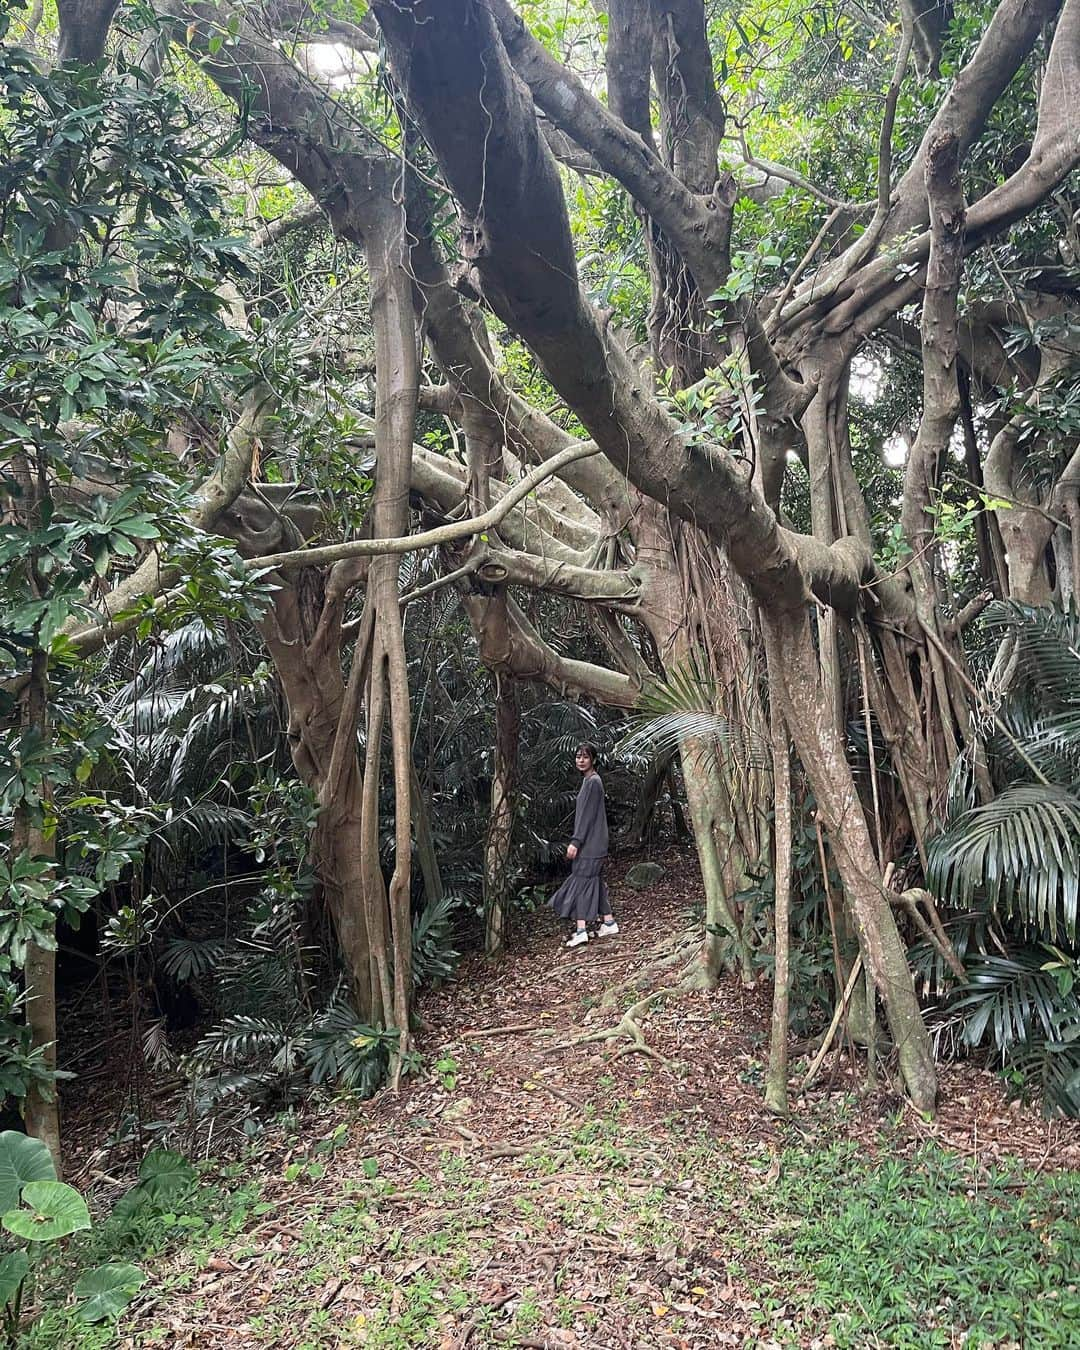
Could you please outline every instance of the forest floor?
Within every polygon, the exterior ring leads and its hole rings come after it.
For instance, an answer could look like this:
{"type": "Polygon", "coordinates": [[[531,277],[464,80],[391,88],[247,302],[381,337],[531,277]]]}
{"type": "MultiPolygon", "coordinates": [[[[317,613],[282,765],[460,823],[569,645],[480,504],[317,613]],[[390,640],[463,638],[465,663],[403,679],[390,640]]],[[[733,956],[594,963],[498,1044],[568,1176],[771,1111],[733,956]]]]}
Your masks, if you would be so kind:
{"type": "MultiPolygon", "coordinates": [[[[616,865],[610,884],[623,933],[568,952],[547,912],[520,926],[505,962],[467,958],[453,983],[422,999],[421,1073],[368,1102],[326,1100],[268,1128],[242,1155],[206,1164],[180,1211],[118,1228],[114,1219],[71,1246],[26,1347],[280,1347],[585,1348],[757,1346],[1050,1347],[1080,1346],[1080,1124],[1050,1123],[1008,1101],[996,1075],[969,1065],[944,1069],[940,1112],[929,1122],[887,1092],[860,1098],[848,1069],[795,1101],[790,1122],[771,1120],[760,1102],[769,986],[746,989],[732,976],[716,992],[661,995],[636,1019],[645,1040],[592,1040],[642,997],[633,978],[685,924],[701,890],[694,863],[672,854],[664,880],[644,895],[628,890],[616,865]],[[81,1329],[63,1300],[78,1270],[106,1255],[139,1262],[149,1280],[116,1328],[81,1329]]],[[[99,1152],[85,1160],[78,1177],[112,1185],[99,1152]]],[[[645,993],[659,993],[678,971],[650,970],[645,993]]]]}

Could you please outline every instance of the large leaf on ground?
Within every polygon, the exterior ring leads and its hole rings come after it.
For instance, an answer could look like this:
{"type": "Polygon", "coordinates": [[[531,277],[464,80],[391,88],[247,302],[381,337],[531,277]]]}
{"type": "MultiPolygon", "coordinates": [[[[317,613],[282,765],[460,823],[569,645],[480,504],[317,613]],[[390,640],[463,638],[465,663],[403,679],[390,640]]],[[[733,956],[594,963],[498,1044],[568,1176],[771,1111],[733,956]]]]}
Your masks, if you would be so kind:
{"type": "Polygon", "coordinates": [[[139,1185],[153,1198],[186,1189],[194,1182],[196,1175],[194,1167],[181,1154],[167,1150],[159,1149],[148,1152],[139,1169],[139,1185]]]}
{"type": "Polygon", "coordinates": [[[3,1227],[16,1236],[31,1241],[52,1241],[90,1227],[91,1223],[86,1204],[79,1192],[62,1182],[44,1180],[28,1182],[22,1190],[23,1207],[11,1210],[2,1217],[3,1227]]]}
{"type": "Polygon", "coordinates": [[[0,1135],[0,1215],[18,1206],[22,1188],[27,1182],[34,1181],[56,1180],[56,1172],[50,1152],[44,1143],[17,1131],[2,1131],[0,1135]]]}
{"type": "Polygon", "coordinates": [[[95,1322],[118,1317],[144,1282],[146,1276],[134,1265],[122,1263],[107,1263],[84,1274],[75,1285],[75,1295],[86,1300],[79,1309],[80,1315],[85,1321],[95,1322]]]}
{"type": "Polygon", "coordinates": [[[1029,927],[1040,928],[1054,941],[1059,925],[1075,940],[1080,879],[1080,798],[1062,786],[1038,784],[1024,784],[1008,788],[992,801],[965,812],[929,844],[927,878],[931,891],[957,908],[969,907],[980,889],[995,909],[1021,918],[1029,927]]]}
{"type": "Polygon", "coordinates": [[[195,1169],[180,1153],[156,1148],[148,1153],[141,1164],[139,1174],[140,1179],[114,1206],[112,1216],[119,1220],[127,1219],[145,1206],[169,1208],[177,1196],[189,1189],[196,1179],[195,1169]]]}

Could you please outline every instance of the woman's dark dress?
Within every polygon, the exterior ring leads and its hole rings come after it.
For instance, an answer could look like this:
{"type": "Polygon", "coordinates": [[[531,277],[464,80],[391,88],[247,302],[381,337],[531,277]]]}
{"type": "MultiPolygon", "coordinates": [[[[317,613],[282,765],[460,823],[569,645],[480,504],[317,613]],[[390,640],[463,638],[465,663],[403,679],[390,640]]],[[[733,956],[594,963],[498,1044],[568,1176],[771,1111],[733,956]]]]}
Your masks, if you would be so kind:
{"type": "Polygon", "coordinates": [[[555,893],[549,901],[557,916],[588,922],[595,920],[599,915],[610,913],[608,891],[601,873],[608,850],[608,831],[602,782],[598,774],[594,772],[585,776],[577,798],[573,838],[569,841],[577,847],[577,854],[572,863],[571,875],[555,893]]]}

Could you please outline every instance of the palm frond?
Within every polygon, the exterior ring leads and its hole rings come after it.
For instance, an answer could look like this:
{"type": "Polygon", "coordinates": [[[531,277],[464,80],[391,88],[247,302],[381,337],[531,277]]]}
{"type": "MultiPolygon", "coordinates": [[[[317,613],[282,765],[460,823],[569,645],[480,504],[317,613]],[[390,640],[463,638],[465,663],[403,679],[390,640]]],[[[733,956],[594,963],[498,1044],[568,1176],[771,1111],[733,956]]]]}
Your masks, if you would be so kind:
{"type": "Polygon", "coordinates": [[[414,920],[412,930],[412,969],[414,986],[419,987],[434,984],[453,975],[459,955],[452,945],[452,920],[454,912],[461,904],[459,896],[448,893],[428,903],[414,920]]]}
{"type": "Polygon", "coordinates": [[[752,728],[716,712],[724,704],[724,694],[709,671],[704,657],[693,657],[673,667],[664,678],[650,685],[640,696],[637,705],[640,712],[629,732],[616,744],[616,754],[626,762],[639,764],[651,761],[655,756],[677,751],[689,740],[700,740],[716,746],[727,763],[742,769],[767,768],[771,761],[770,746],[752,728]]]}
{"type": "Polygon", "coordinates": [[[1016,1046],[1009,1057],[1009,1066],[1021,1079],[1020,1087],[1024,1096],[1039,1096],[1047,1114],[1075,1118],[1080,1117],[1080,1038],[1067,1039],[1059,1036],[1056,1040],[1036,1040],[1016,1046]]]}
{"type": "Polygon", "coordinates": [[[215,937],[201,940],[175,937],[166,944],[161,959],[161,965],[164,972],[178,983],[184,983],[207,974],[219,967],[228,949],[226,941],[222,938],[215,937]]]}
{"type": "Polygon", "coordinates": [[[1057,1021],[1063,1002],[1059,984],[1053,973],[1046,969],[1046,953],[1042,947],[1025,947],[1005,955],[980,955],[966,963],[968,983],[960,989],[948,1008],[944,1020],[956,1021],[962,1029],[962,1040],[971,1048],[989,1044],[1004,1060],[1017,1045],[1055,1039],[1057,1021]]]}
{"type": "Polygon", "coordinates": [[[724,717],[709,711],[671,712],[636,722],[632,730],[615,746],[617,756],[629,762],[649,762],[656,756],[679,750],[687,741],[700,740],[716,745],[722,752],[725,759],[744,768],[767,768],[770,762],[769,747],[752,729],[735,723],[724,717]]]}
{"type": "Polygon", "coordinates": [[[988,607],[985,618],[989,628],[1011,632],[1016,640],[1017,672],[1039,692],[1044,704],[1059,708],[1080,707],[1080,614],[1075,610],[1065,611],[1048,606],[1038,607],[1022,605],[1014,601],[998,601],[988,607]]]}
{"type": "Polygon", "coordinates": [[[229,738],[242,712],[259,696],[254,692],[258,687],[246,682],[229,689],[218,686],[212,686],[213,701],[193,716],[187,726],[174,752],[168,786],[169,795],[179,792],[192,761],[229,738]]]}
{"type": "Polygon", "coordinates": [[[655,717],[681,712],[698,713],[713,712],[721,703],[721,692],[702,658],[691,658],[672,667],[664,678],[648,686],[639,697],[638,706],[642,711],[655,717]]]}
{"type": "Polygon", "coordinates": [[[271,1018],[239,1015],[226,1018],[199,1041],[190,1055],[192,1064],[203,1070],[223,1067],[239,1067],[253,1061],[272,1064],[275,1069],[290,1066],[299,1055],[300,1041],[293,1028],[271,1018]]]}
{"type": "Polygon", "coordinates": [[[200,801],[184,803],[172,810],[169,817],[159,832],[159,839],[174,855],[194,845],[201,847],[212,845],[222,847],[232,841],[244,839],[250,830],[251,816],[245,809],[204,798],[200,801]]]}
{"type": "Polygon", "coordinates": [[[1078,897],[1080,893],[1080,798],[1061,786],[1038,784],[1020,784],[1006,789],[994,800],[965,812],[929,843],[927,877],[930,890],[956,908],[970,908],[978,893],[983,891],[995,911],[1020,918],[1030,928],[1041,928],[1053,941],[1061,925],[1072,941],[1076,933],[1078,897]]]}
{"type": "Polygon", "coordinates": [[[346,1089],[371,1095],[379,1085],[385,1072],[388,1051],[395,1036],[360,1022],[348,1003],[339,993],[325,1011],[314,1019],[304,1052],[304,1061],[314,1083],[333,1082],[346,1089]]]}

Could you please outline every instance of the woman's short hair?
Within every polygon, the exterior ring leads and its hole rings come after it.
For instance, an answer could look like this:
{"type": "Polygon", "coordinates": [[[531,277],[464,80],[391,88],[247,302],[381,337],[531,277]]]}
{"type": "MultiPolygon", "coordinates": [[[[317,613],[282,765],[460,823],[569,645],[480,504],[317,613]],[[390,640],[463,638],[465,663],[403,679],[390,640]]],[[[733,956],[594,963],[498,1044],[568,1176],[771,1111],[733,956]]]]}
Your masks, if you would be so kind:
{"type": "Polygon", "coordinates": [[[575,757],[582,752],[586,753],[594,764],[598,761],[598,753],[595,745],[588,743],[580,743],[575,750],[575,757]]]}

